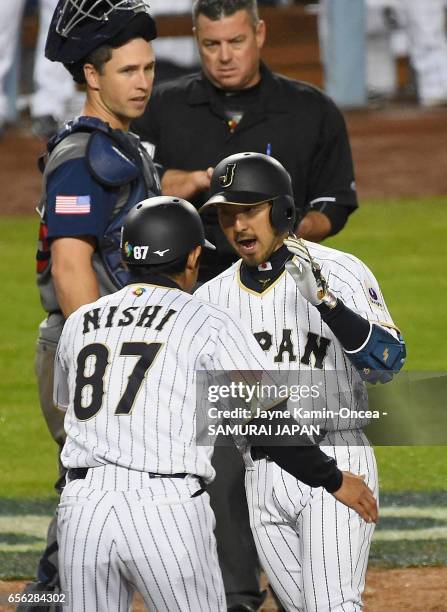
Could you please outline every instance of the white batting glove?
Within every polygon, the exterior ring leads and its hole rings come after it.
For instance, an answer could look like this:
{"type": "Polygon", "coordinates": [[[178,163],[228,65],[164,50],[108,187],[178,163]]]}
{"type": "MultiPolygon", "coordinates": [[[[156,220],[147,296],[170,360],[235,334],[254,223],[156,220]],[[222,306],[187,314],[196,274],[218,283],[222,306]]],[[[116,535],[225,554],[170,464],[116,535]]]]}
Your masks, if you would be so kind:
{"type": "Polygon", "coordinates": [[[314,261],[302,239],[290,236],[283,241],[289,251],[295,255],[294,259],[286,262],[285,266],[287,271],[293,278],[300,292],[307,301],[316,306],[321,304],[327,291],[327,285],[326,281],[322,275],[320,266],[314,261]]]}

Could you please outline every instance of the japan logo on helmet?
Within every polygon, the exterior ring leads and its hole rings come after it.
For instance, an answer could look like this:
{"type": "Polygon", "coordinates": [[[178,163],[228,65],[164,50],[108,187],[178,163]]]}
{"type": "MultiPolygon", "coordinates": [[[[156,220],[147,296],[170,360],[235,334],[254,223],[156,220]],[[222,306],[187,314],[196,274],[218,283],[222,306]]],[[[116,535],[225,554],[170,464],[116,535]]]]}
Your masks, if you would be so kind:
{"type": "Polygon", "coordinates": [[[236,163],[229,163],[226,167],[226,171],[225,175],[223,175],[219,176],[219,182],[222,187],[227,188],[231,186],[233,182],[234,177],[236,168],[236,163]]]}

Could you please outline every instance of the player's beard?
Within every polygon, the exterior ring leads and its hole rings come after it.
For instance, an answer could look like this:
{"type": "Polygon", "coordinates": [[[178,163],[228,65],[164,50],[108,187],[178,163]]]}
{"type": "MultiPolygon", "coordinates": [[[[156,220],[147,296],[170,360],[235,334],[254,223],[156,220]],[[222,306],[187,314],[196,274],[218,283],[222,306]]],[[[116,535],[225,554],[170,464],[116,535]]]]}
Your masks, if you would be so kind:
{"type": "MultiPolygon", "coordinates": [[[[283,235],[276,231],[275,231],[270,244],[264,247],[257,237],[255,238],[258,245],[260,245],[261,249],[258,253],[254,252],[252,257],[250,254],[244,254],[237,250],[238,255],[242,258],[245,264],[249,267],[257,267],[266,262],[271,258],[272,254],[282,246],[284,237],[283,235]]],[[[239,242],[244,237],[238,237],[239,242]]]]}

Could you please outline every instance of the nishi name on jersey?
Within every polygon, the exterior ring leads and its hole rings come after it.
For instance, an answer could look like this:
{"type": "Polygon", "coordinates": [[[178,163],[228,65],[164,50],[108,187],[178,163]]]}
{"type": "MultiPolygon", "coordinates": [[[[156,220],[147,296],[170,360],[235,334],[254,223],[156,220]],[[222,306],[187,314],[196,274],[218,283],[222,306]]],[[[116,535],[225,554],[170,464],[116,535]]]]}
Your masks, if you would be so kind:
{"type": "Polygon", "coordinates": [[[138,327],[152,328],[153,324],[156,331],[161,331],[169,320],[176,312],[176,310],[159,305],[129,306],[120,310],[118,306],[114,305],[104,308],[94,308],[84,313],[83,318],[83,335],[100,328],[121,327],[125,327],[133,324],[138,327]]]}

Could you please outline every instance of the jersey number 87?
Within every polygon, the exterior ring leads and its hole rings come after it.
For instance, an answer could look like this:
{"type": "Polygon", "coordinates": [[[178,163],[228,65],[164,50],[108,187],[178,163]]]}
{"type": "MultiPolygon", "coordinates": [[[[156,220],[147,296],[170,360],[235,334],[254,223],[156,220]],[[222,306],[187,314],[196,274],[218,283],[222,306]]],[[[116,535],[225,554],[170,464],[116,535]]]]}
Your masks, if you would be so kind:
{"type": "MultiPolygon", "coordinates": [[[[93,343],[82,348],[78,355],[77,362],[77,369],[74,400],[74,411],[77,419],[83,422],[92,418],[102,409],[104,390],[104,377],[109,361],[109,348],[103,344],[93,343]],[[90,375],[86,375],[86,365],[89,358],[95,358],[94,370],[90,375]],[[84,389],[90,385],[91,391],[89,401],[86,406],[84,389]]],[[[164,343],[124,342],[121,347],[120,356],[140,356],[134,368],[129,377],[126,388],[115,410],[115,415],[128,415],[131,411],[137,394],[144,378],[164,343]]]]}

